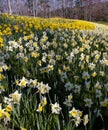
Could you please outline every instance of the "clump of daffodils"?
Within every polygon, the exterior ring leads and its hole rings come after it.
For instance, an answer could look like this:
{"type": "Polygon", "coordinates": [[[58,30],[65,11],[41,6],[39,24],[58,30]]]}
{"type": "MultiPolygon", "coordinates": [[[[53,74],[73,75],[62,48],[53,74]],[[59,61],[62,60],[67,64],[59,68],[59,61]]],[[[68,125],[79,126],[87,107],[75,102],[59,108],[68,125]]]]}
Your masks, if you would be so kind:
{"type": "Polygon", "coordinates": [[[21,86],[19,87],[24,88],[28,86],[28,87],[37,88],[38,89],[38,93],[39,91],[42,95],[43,94],[49,93],[49,90],[52,88],[48,86],[50,85],[46,84],[42,83],[44,82],[38,82],[37,79],[32,80],[34,79],[32,79],[28,80],[27,78],[23,77],[22,79],[18,80],[16,80],[16,85],[21,86]]]}
{"type": "Polygon", "coordinates": [[[28,79],[30,80],[26,79],[28,78],[22,77],[22,79],[18,80],[18,79],[15,81],[16,85],[22,88],[24,88],[28,86],[28,87],[35,88],[37,85],[38,84],[37,79],[28,79]]]}
{"type": "Polygon", "coordinates": [[[2,106],[4,105],[0,104],[0,119],[2,122],[3,120],[5,124],[8,124],[10,122],[11,118],[11,113],[13,110],[14,104],[20,104],[21,94],[20,92],[19,94],[17,89],[15,92],[9,95],[9,99],[8,97],[4,97],[4,102],[5,106],[3,109],[2,106]]]}
{"type": "Polygon", "coordinates": [[[50,88],[48,84],[43,84],[45,83],[41,82],[37,84],[38,91],[42,94],[50,93],[49,92],[49,91],[51,88],[51,86],[50,88]]]}
{"type": "Polygon", "coordinates": [[[88,115],[85,115],[83,116],[83,112],[74,108],[74,106],[71,111],[69,111],[69,115],[70,115],[70,117],[72,117],[72,121],[74,121],[75,124],[77,128],[78,126],[83,121],[83,123],[85,127],[87,125],[88,122],[90,120],[88,119],[88,115]],[[83,116],[83,117],[82,117],[83,116]]]}
{"type": "Polygon", "coordinates": [[[12,106],[10,105],[8,105],[4,108],[2,108],[2,104],[0,104],[0,121],[2,121],[6,124],[8,124],[9,123],[11,118],[9,117],[12,115],[10,115],[12,111],[12,106]]]}

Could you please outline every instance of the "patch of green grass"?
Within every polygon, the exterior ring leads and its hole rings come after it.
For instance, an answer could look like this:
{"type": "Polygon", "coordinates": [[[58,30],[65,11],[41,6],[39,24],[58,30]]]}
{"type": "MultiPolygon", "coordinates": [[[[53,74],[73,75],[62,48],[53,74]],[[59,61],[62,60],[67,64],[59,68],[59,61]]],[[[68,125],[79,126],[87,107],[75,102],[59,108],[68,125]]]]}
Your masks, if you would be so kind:
{"type": "Polygon", "coordinates": [[[108,27],[108,22],[100,21],[96,23],[107,25],[108,27]]]}

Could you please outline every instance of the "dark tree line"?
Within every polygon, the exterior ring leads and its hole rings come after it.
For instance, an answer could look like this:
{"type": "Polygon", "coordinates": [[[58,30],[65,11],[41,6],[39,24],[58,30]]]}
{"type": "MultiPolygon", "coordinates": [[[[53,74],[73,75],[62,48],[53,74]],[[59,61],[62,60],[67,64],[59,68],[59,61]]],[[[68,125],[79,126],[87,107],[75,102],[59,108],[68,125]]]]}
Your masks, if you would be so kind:
{"type": "Polygon", "coordinates": [[[27,15],[37,17],[60,17],[76,19],[82,19],[90,21],[108,21],[108,1],[106,0],[70,0],[0,0],[0,12],[6,12],[10,14],[25,15],[27,15]]]}

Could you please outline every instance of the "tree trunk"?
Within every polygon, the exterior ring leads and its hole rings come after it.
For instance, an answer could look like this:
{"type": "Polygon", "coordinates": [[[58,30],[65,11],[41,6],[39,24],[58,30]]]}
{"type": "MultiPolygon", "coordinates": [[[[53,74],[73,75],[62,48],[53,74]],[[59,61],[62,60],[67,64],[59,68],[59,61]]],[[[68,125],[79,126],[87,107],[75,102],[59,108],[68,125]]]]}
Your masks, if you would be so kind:
{"type": "Polygon", "coordinates": [[[84,10],[84,20],[88,20],[88,1],[85,5],[84,10]]]}
{"type": "Polygon", "coordinates": [[[10,0],[8,0],[8,10],[9,14],[12,14],[12,12],[10,0]]]}
{"type": "Polygon", "coordinates": [[[33,15],[35,18],[35,0],[33,0],[33,15]]]}
{"type": "Polygon", "coordinates": [[[38,0],[36,0],[35,9],[35,16],[37,17],[39,11],[38,10],[38,0]]]}

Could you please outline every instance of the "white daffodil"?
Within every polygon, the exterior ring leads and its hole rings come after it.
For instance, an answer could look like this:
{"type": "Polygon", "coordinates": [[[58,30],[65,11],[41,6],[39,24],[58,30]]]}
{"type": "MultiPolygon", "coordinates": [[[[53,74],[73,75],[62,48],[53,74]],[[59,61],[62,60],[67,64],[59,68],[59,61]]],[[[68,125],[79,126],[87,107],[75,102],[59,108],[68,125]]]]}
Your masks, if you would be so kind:
{"type": "Polygon", "coordinates": [[[73,107],[74,108],[70,111],[69,112],[70,116],[75,117],[79,114],[77,113],[78,111],[73,107]]]}
{"type": "Polygon", "coordinates": [[[84,71],[82,75],[82,78],[86,80],[90,78],[90,74],[89,76],[88,72],[84,71]]]}
{"type": "Polygon", "coordinates": [[[52,113],[59,114],[60,114],[61,109],[62,109],[58,103],[56,102],[55,104],[51,104],[51,107],[52,113]]]}
{"type": "Polygon", "coordinates": [[[105,98],[103,102],[102,100],[100,103],[102,108],[103,107],[107,107],[108,105],[108,98],[105,98]]]}
{"type": "Polygon", "coordinates": [[[85,100],[84,98],[85,106],[86,106],[90,108],[93,103],[91,99],[87,98],[85,100]]]}
{"type": "Polygon", "coordinates": [[[20,78],[20,81],[18,85],[21,87],[26,87],[26,85],[28,82],[28,81],[24,76],[21,80],[20,78]]]}
{"type": "Polygon", "coordinates": [[[17,92],[19,91],[17,89],[15,92],[9,95],[11,97],[14,104],[19,104],[21,97],[22,94],[17,92]]]}

